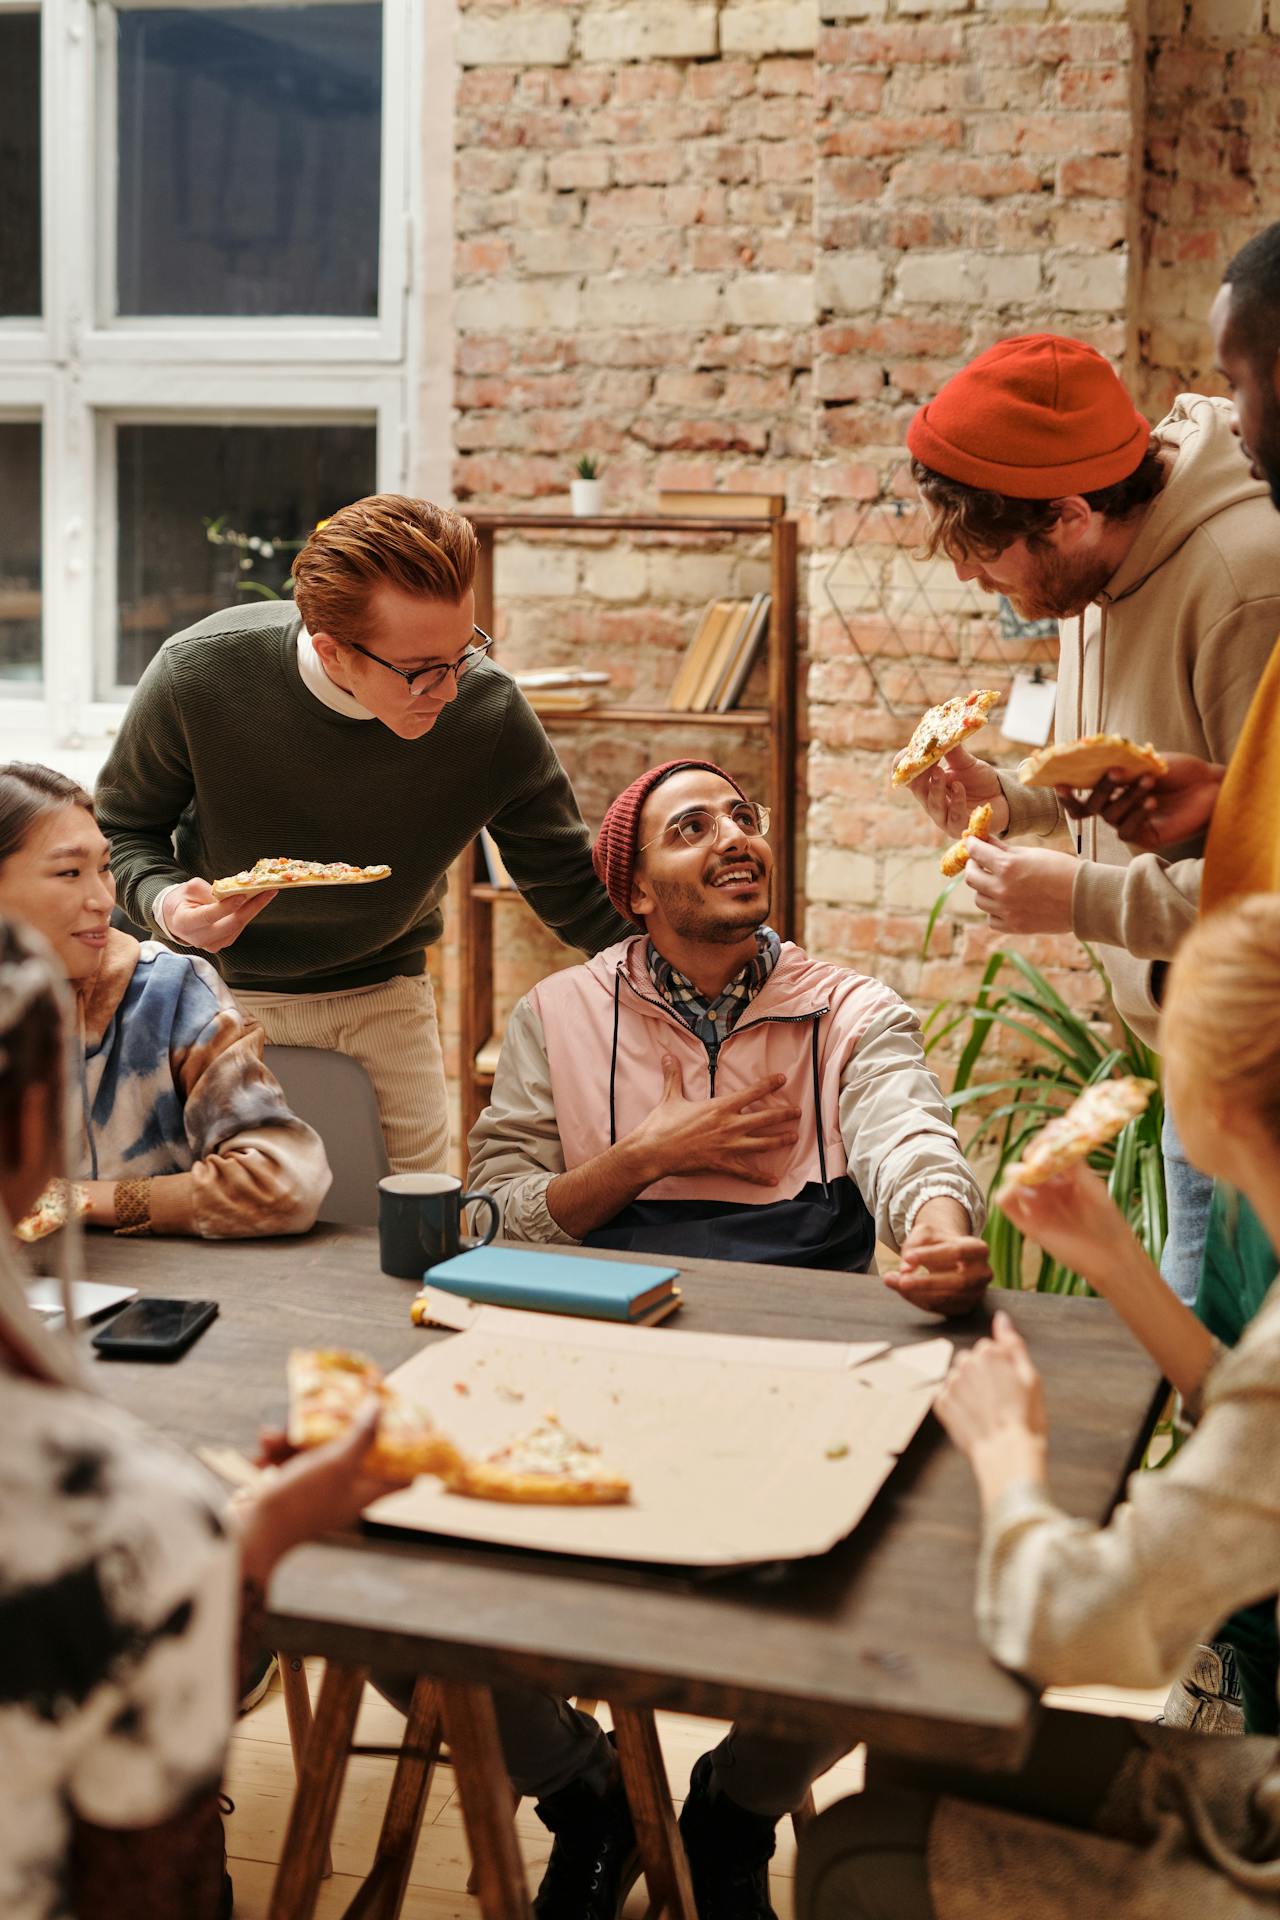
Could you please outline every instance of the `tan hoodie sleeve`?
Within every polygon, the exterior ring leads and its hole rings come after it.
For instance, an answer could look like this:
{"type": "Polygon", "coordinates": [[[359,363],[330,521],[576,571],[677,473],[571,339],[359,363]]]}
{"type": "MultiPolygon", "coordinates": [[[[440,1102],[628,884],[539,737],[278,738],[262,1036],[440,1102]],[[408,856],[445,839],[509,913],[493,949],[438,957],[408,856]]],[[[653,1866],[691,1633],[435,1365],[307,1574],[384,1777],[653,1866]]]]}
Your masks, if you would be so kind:
{"type": "Polygon", "coordinates": [[[980,1232],[986,1214],[982,1188],[963,1155],[941,1085],[926,1063],[917,1015],[899,1000],[871,1022],[860,1038],[842,1076],[839,1111],[840,1127],[850,1173],[874,1218],[879,1239],[897,1249],[909,1233],[917,1211],[926,1200],[945,1196],[957,1199],[968,1212],[973,1233],[980,1232]]]}
{"type": "Polygon", "coordinates": [[[1022,785],[1012,773],[996,770],[999,783],[1009,807],[1010,819],[1004,837],[1010,839],[1031,836],[1050,838],[1065,824],[1066,816],[1058,796],[1052,788],[1032,788],[1022,785]]]}
{"type": "Polygon", "coordinates": [[[498,1204],[503,1235],[516,1240],[578,1245],[550,1215],[546,1200],[547,1188],[566,1169],[555,1113],[547,1049],[542,1024],[528,997],[514,1007],[505,1031],[489,1104],[476,1122],[469,1137],[468,1187],[484,1189],[498,1204]]]}

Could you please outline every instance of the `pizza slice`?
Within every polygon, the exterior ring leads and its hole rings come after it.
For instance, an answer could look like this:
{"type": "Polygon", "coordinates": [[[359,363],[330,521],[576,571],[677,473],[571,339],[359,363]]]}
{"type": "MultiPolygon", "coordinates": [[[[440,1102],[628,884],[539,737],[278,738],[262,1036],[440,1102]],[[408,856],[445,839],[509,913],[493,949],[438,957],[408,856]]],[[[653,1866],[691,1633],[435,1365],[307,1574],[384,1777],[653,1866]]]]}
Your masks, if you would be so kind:
{"type": "Polygon", "coordinates": [[[1161,774],[1167,771],[1167,763],[1151,744],[1139,745],[1126,737],[1112,734],[1095,734],[1041,748],[1020,763],[1016,777],[1022,785],[1033,787],[1065,786],[1076,789],[1089,789],[1113,769],[1127,779],[1134,779],[1145,773],[1161,774]]]}
{"type": "Polygon", "coordinates": [[[1000,703],[1003,695],[993,690],[976,690],[964,696],[957,696],[929,709],[918,724],[905,750],[895,765],[891,777],[891,783],[895,788],[909,783],[939,761],[954,747],[985,724],[992,709],[1000,703]]]}
{"type": "Polygon", "coordinates": [[[211,888],[216,899],[274,889],[368,884],[388,878],[392,869],[386,864],[363,867],[344,862],[325,863],[278,857],[263,857],[251,868],[213,882],[211,888]]]}
{"type": "Polygon", "coordinates": [[[1048,1123],[1024,1151],[1021,1161],[1006,1169],[1005,1182],[1009,1185],[1036,1186],[1047,1183],[1115,1137],[1130,1122],[1144,1111],[1157,1083],[1146,1078],[1119,1076],[1087,1087],[1066,1111],[1048,1123]]]}
{"type": "Polygon", "coordinates": [[[455,1447],[439,1431],[426,1414],[385,1383],[380,1368],[364,1354],[338,1349],[294,1349],[288,1357],[287,1374],[289,1391],[288,1440],[299,1449],[310,1449],[345,1436],[371,1396],[381,1401],[381,1412],[376,1440],[365,1460],[367,1469],[391,1478],[410,1478],[422,1474],[448,1475],[462,1463],[455,1447]]]}
{"type": "Polygon", "coordinates": [[[987,838],[993,814],[992,805],[984,803],[973,809],[964,834],[941,856],[940,869],[945,877],[952,878],[961,873],[969,858],[968,838],[972,837],[987,838]]]}
{"type": "Polygon", "coordinates": [[[457,1470],[445,1476],[447,1491],[475,1498],[521,1504],[588,1505],[622,1504],[630,1500],[631,1482],[602,1463],[598,1449],[569,1434],[550,1413],[530,1431],[481,1460],[461,1462],[457,1470]]]}
{"type": "Polygon", "coordinates": [[[13,1230],[18,1239],[29,1245],[45,1239],[65,1226],[71,1217],[82,1219],[87,1216],[90,1206],[88,1193],[82,1185],[58,1178],[50,1182],[31,1210],[16,1223],[13,1230]]]}

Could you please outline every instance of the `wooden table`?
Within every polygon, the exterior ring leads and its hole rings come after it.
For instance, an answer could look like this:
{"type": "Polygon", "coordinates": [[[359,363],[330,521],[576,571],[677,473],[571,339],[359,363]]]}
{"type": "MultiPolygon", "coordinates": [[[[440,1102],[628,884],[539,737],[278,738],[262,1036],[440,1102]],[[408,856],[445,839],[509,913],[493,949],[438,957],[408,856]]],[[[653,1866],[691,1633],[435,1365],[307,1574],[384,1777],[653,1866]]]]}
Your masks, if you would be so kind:
{"type": "MultiPolygon", "coordinates": [[[[486,1688],[514,1681],[607,1699],[615,1713],[660,1708],[726,1719],[741,1717],[774,1732],[830,1732],[913,1756],[993,1768],[1017,1768],[1029,1745],[1039,1708],[1030,1689],[993,1665],[977,1639],[972,1598],[980,1512],[968,1466],[927,1421],[852,1538],[818,1560],[712,1579],[436,1540],[341,1536],[296,1551],[272,1581],[269,1633],[282,1652],[323,1655],[354,1676],[372,1667],[421,1671],[442,1684],[455,1702],[454,1748],[474,1737],[490,1766],[496,1750],[486,1688]]],[[[127,1281],[150,1293],[219,1299],[221,1317],[176,1366],[95,1362],[94,1375],[108,1395],[183,1443],[221,1442],[252,1450],[258,1427],[284,1415],[284,1356],[293,1344],[359,1346],[390,1368],[434,1336],[409,1324],[411,1285],[378,1272],[376,1237],[370,1230],[321,1228],[301,1240],[212,1245],[88,1236],[88,1277],[127,1281]]],[[[991,1300],[1010,1311],[1042,1372],[1052,1433],[1052,1490],[1065,1509],[1095,1522],[1106,1517],[1145,1446],[1163,1391],[1158,1372],[1101,1301],[996,1293],[991,1300]]],[[[911,1341],[935,1338],[940,1326],[870,1278],[697,1260],[682,1266],[681,1328],[789,1337],[911,1341]]],[[[353,1718],[359,1686],[320,1703],[334,1736],[353,1718]]],[[[963,1346],[986,1330],[986,1313],[944,1327],[963,1346]]]]}

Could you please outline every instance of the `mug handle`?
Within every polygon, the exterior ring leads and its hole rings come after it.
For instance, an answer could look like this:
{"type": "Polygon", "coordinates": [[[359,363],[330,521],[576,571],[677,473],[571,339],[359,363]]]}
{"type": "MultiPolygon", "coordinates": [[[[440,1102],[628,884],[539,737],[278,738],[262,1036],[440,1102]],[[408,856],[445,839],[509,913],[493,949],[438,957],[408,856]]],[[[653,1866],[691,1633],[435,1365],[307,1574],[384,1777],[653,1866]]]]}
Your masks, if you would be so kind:
{"type": "Polygon", "coordinates": [[[495,1237],[500,1227],[500,1214],[496,1200],[486,1192],[476,1190],[462,1193],[459,1202],[460,1211],[470,1205],[485,1205],[491,1212],[487,1231],[479,1238],[461,1237],[461,1244],[464,1251],[469,1251],[488,1245],[495,1237]]]}

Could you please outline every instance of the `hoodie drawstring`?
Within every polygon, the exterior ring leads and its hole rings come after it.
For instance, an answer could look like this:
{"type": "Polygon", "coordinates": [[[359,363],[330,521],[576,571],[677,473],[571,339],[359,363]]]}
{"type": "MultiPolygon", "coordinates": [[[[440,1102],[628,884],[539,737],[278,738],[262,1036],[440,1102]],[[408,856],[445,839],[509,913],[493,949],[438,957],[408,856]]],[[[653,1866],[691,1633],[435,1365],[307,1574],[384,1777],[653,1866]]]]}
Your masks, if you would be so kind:
{"type": "Polygon", "coordinates": [[[616,1127],[616,1078],[620,1013],[621,968],[615,971],[613,999],[614,1005],[609,1084],[609,1112],[610,1146],[615,1145],[617,1140],[616,1127]]]}
{"type": "MultiPolygon", "coordinates": [[[[1099,735],[1103,730],[1102,719],[1105,690],[1109,600],[1105,595],[1099,601],[1100,615],[1098,661],[1098,681],[1091,732],[1099,735]]],[[[1075,728],[1075,738],[1079,739],[1085,736],[1084,711],[1084,688],[1086,655],[1085,634],[1085,614],[1082,610],[1077,622],[1077,690],[1075,728]]],[[[1089,822],[1089,841],[1088,858],[1097,861],[1097,815],[1092,815],[1089,822]]],[[[1074,821],[1071,830],[1078,856],[1083,853],[1084,832],[1074,821]]]]}

